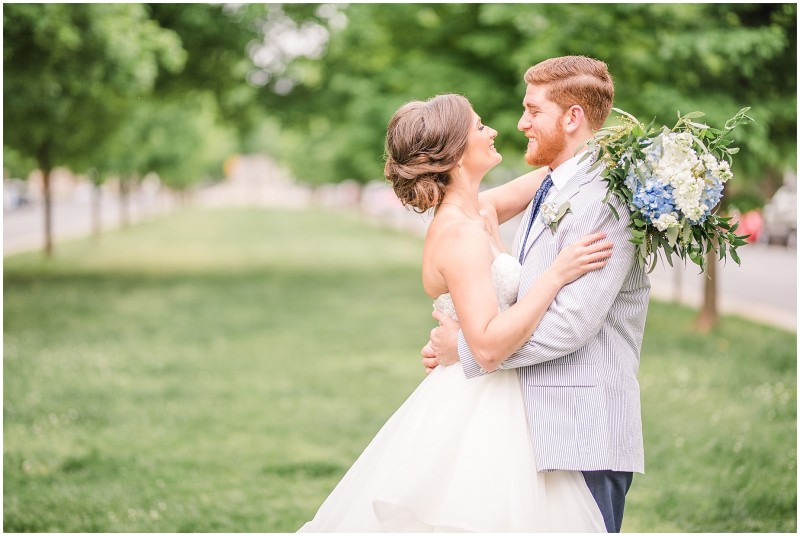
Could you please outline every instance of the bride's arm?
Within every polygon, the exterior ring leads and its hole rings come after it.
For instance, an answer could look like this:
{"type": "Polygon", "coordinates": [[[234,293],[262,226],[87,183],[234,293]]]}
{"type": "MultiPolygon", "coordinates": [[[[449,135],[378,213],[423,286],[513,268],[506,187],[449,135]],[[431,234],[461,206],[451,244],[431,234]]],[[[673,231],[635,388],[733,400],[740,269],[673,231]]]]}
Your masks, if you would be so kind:
{"type": "Polygon", "coordinates": [[[543,167],[525,174],[507,183],[484,191],[479,194],[479,205],[482,210],[496,215],[499,224],[506,222],[525,210],[547,174],[549,168],[543,167]]]}
{"type": "Polygon", "coordinates": [[[485,371],[493,371],[509,356],[524,344],[532,335],[542,317],[561,288],[585,273],[603,267],[610,253],[610,243],[594,243],[603,238],[602,234],[591,235],[564,249],[550,268],[542,274],[531,289],[514,305],[502,313],[498,312],[496,293],[491,277],[492,253],[483,230],[476,226],[458,225],[449,229],[439,242],[438,258],[443,260],[438,264],[452,298],[464,337],[475,359],[485,371]]]}

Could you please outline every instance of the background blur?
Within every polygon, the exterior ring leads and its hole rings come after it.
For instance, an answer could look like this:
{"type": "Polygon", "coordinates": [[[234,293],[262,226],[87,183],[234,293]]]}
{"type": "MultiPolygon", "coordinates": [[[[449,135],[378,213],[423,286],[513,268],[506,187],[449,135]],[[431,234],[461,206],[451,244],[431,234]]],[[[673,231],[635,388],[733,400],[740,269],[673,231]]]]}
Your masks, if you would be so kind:
{"type": "MultiPolygon", "coordinates": [[[[416,356],[432,323],[418,277],[421,238],[431,217],[404,210],[382,177],[385,127],[393,112],[404,102],[450,91],[465,94],[486,123],[500,132],[496,144],[505,161],[487,177],[487,187],[525,173],[523,137],[517,131],[526,68],[548,57],[580,53],[605,60],[616,84],[615,105],[640,118],[672,126],[679,114],[701,110],[710,125],[720,125],[745,105],[756,122],[735,131],[738,153],[720,210],[736,217],[751,243],[739,250],[742,266],[727,260],[710,280],[691,266],[658,266],[651,276],[654,297],[641,361],[647,448],[653,470],[633,487],[627,531],[796,531],[796,335],[797,5],[785,4],[3,4],[4,346],[4,531],[293,531],[309,517],[376,431],[421,378],[416,356]]],[[[516,220],[502,227],[508,243],[515,232],[516,220]]]]}

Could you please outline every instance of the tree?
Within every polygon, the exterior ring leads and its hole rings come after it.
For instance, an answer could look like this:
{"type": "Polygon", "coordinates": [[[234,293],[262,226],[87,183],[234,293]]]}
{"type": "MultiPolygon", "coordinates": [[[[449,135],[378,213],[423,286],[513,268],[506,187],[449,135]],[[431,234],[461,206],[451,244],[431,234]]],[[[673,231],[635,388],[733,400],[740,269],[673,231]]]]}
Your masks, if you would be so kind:
{"type": "Polygon", "coordinates": [[[176,71],[183,65],[185,54],[176,35],[152,22],[141,4],[8,4],[3,9],[4,37],[4,143],[22,155],[32,158],[43,173],[45,218],[45,255],[52,255],[50,171],[59,165],[88,170],[94,149],[113,132],[135,98],[151,90],[160,70],[176,71]]]}
{"type": "Polygon", "coordinates": [[[248,82],[253,70],[253,63],[247,52],[251,44],[263,38],[263,22],[269,7],[259,4],[185,4],[161,3],[146,5],[150,16],[160,27],[175,32],[187,54],[185,64],[179,72],[162,72],[154,88],[155,98],[182,101],[188,97],[193,98],[200,94],[210,94],[215,101],[217,121],[235,129],[235,133],[240,139],[257,127],[263,112],[257,102],[258,87],[248,82]]]}

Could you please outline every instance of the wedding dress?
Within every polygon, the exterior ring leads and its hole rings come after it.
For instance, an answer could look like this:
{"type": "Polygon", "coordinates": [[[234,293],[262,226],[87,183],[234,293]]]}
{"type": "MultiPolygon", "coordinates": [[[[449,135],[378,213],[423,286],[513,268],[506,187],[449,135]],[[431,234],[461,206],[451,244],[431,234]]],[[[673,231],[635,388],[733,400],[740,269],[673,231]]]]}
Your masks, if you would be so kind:
{"type": "MultiPolygon", "coordinates": [[[[515,370],[505,370],[468,380],[459,365],[438,367],[431,372],[386,423],[321,506],[313,520],[301,527],[300,532],[606,532],[602,516],[580,472],[561,471],[537,473],[519,380],[515,370]]],[[[492,263],[492,275],[501,311],[516,301],[521,268],[515,257],[501,252],[492,263]]],[[[450,294],[443,294],[434,301],[434,307],[456,318],[450,294]]]]}

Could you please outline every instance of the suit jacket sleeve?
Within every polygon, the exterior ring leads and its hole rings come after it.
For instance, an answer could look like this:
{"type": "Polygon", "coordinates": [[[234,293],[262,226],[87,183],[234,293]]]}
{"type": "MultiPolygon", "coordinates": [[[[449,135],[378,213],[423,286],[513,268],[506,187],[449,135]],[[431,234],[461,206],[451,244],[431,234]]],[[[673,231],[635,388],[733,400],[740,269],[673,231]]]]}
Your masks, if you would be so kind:
{"type": "MultiPolygon", "coordinates": [[[[542,319],[532,336],[524,345],[501,364],[500,369],[518,368],[529,366],[560,358],[577,351],[598,334],[631,269],[636,261],[636,246],[630,243],[629,214],[625,206],[612,196],[611,200],[620,216],[618,220],[609,207],[600,200],[584,205],[582,217],[566,217],[561,222],[557,234],[552,242],[534,245],[525,263],[536,263],[532,270],[524,269],[521,284],[521,291],[527,291],[539,274],[551,264],[560,250],[588,234],[600,231],[605,232],[613,245],[612,255],[607,265],[601,269],[590,272],[562,288],[542,319]]],[[[475,360],[460,330],[458,336],[459,355],[466,377],[474,377],[485,373],[475,360]]]]}

